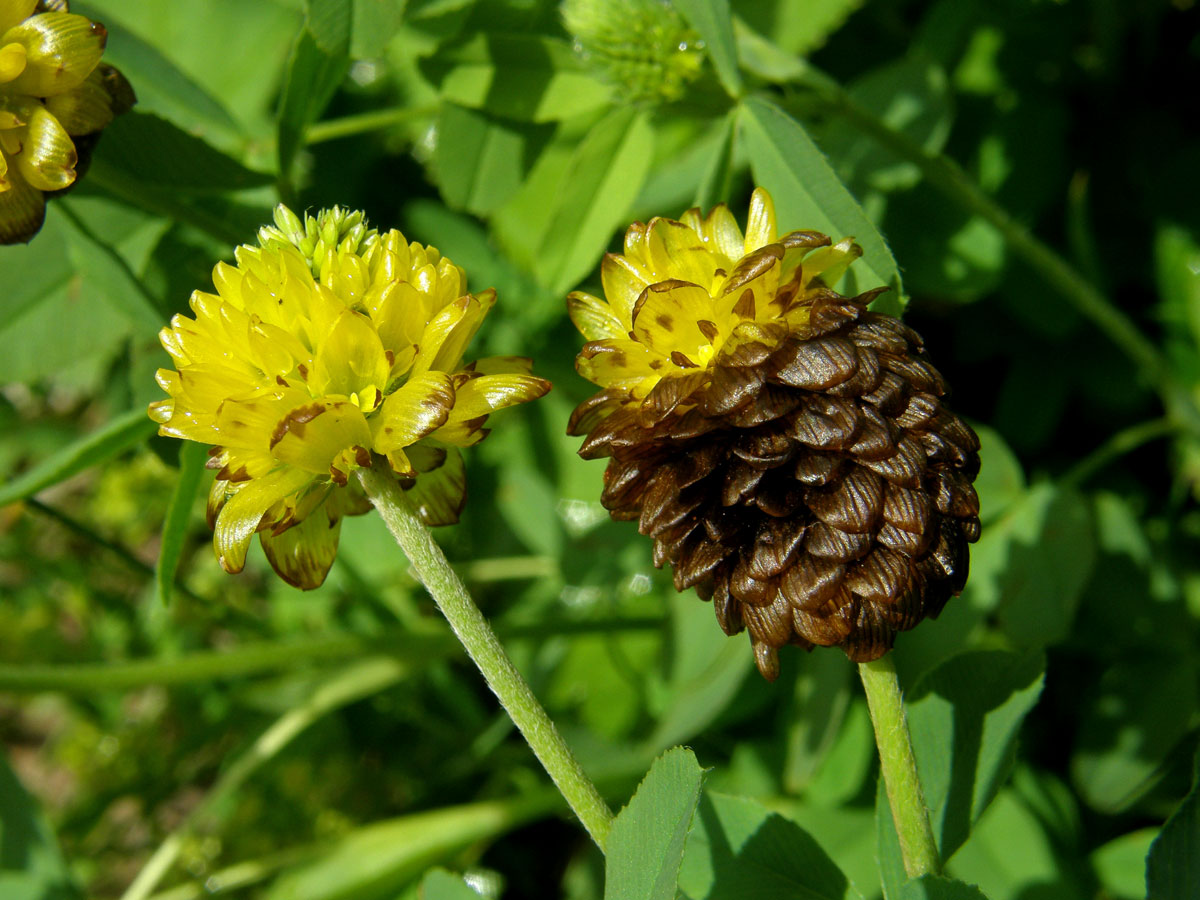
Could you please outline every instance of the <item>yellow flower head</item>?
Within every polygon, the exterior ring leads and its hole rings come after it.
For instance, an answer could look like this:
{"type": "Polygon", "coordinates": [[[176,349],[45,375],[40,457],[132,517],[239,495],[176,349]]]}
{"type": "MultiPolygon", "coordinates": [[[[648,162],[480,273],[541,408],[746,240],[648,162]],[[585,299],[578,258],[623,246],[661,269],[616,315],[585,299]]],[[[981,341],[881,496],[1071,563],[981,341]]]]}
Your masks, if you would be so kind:
{"type": "Polygon", "coordinates": [[[208,502],[215,550],[226,571],[241,572],[250,540],[256,531],[272,567],[289,583],[308,590],[322,584],[335,556],[342,516],[364,513],[370,506],[352,472],[383,455],[427,525],[455,523],[465,500],[465,478],[459,450],[486,437],[485,418],[496,410],[543,396],[550,383],[530,374],[530,359],[495,357],[463,364],[464,349],[495,301],[495,292],[467,293],[465,272],[433,248],[410,242],[397,230],[378,235],[358,214],[334,208],[302,221],[281,205],[273,226],[260,231],[259,245],[236,248],[236,265],[218,263],[212,276],[217,293],[194,292],[189,302],[195,318],[177,314],[159,336],[176,369],[158,371],[158,382],[170,397],[151,404],[149,412],[163,434],[213,445],[209,466],[219,471],[208,502]]]}
{"type": "Polygon", "coordinates": [[[76,182],[81,152],[90,152],[90,143],[78,148],[74,138],[97,133],[133,102],[132,92],[118,71],[100,63],[107,36],[103,26],[80,15],[69,14],[66,3],[41,0],[0,0],[0,243],[27,241],[41,226],[45,212],[44,192],[61,191],[76,182]]]}
{"type": "MultiPolygon", "coordinates": [[[[862,251],[849,237],[833,245],[829,237],[814,231],[796,231],[778,237],[773,202],[768,192],[759,187],[752,195],[745,235],[726,206],[718,205],[704,218],[696,208],[685,213],[680,221],[655,217],[647,223],[634,223],[626,233],[623,254],[607,254],[600,270],[606,300],[581,291],[570,294],[567,305],[573,322],[588,341],[576,361],[579,374],[606,389],[587,409],[591,421],[622,403],[643,401],[662,379],[695,378],[721,358],[730,357],[748,341],[762,340],[763,329],[801,331],[808,323],[814,293],[836,282],[862,251]]],[[[583,432],[591,426],[575,423],[583,432]]]]}

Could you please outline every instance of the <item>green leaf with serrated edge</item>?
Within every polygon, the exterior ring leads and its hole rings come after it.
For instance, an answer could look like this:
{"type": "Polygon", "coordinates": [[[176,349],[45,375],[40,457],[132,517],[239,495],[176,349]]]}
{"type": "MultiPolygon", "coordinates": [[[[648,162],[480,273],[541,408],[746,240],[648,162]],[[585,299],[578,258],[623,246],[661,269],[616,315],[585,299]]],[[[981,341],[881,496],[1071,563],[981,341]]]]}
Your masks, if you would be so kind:
{"type": "Polygon", "coordinates": [[[732,159],[737,120],[737,109],[732,109],[721,121],[721,134],[696,192],[694,206],[706,213],[719,203],[727,202],[730,191],[733,167],[732,159]]]}
{"type": "Polygon", "coordinates": [[[905,303],[896,264],[883,238],[799,122],[768,99],[750,96],[741,102],[741,142],[749,159],[756,183],[770,191],[774,199],[781,232],[798,229],[823,231],[836,241],[851,236],[863,248],[863,257],[850,268],[843,291],[853,293],[886,285],[892,289],[877,301],[873,308],[897,314],[905,303]]]}
{"type": "Polygon", "coordinates": [[[700,36],[713,63],[723,87],[733,97],[741,96],[742,82],[739,70],[730,9],[728,0],[673,0],[673,4],[700,36]]]}
{"type": "Polygon", "coordinates": [[[545,816],[562,805],[561,795],[552,790],[529,792],[517,797],[441,808],[359,827],[329,843],[328,851],[313,861],[286,871],[265,894],[266,900],[342,900],[363,896],[390,896],[430,866],[473,844],[493,839],[521,825],[545,816]]]}
{"type": "Polygon", "coordinates": [[[1181,804],[1167,820],[1159,836],[1152,844],[1146,859],[1147,900],[1178,900],[1200,896],[1200,835],[1200,751],[1195,759],[1193,787],[1181,804]]]}
{"type": "Polygon", "coordinates": [[[971,651],[952,658],[922,678],[906,695],[909,725],[930,818],[944,859],[949,858],[966,839],[972,823],[980,817],[1010,773],[1014,761],[1016,738],[1024,718],[1036,703],[1043,685],[1045,661],[1040,651],[1016,654],[999,651],[971,651]]]}
{"type": "Polygon", "coordinates": [[[72,900],[82,896],[73,883],[69,868],[63,858],[54,834],[44,816],[11,769],[4,754],[0,752],[0,895],[9,900],[27,897],[31,900],[72,900]]]}
{"type": "Polygon", "coordinates": [[[574,117],[601,110],[611,103],[612,89],[586,72],[570,45],[559,39],[538,35],[479,33],[470,38],[451,42],[446,49],[421,63],[421,70],[438,88],[444,99],[469,108],[483,109],[496,116],[527,122],[547,122],[574,117]]]}
{"type": "Polygon", "coordinates": [[[605,847],[606,867],[605,900],[674,900],[686,841],[699,797],[703,773],[692,751],[685,748],[673,748],[657,759],[627,805],[614,819],[605,847]]]}
{"type": "Polygon", "coordinates": [[[420,896],[423,900],[480,900],[480,894],[475,891],[460,876],[443,869],[437,868],[429,871],[421,881],[420,896]]]}
{"type": "Polygon", "coordinates": [[[194,502],[203,477],[208,456],[206,446],[186,440],[180,450],[179,474],[168,508],[161,536],[159,556],[155,568],[155,576],[159,599],[165,605],[169,605],[179,561],[187,533],[194,502]]]}
{"type": "Polygon", "coordinates": [[[157,115],[132,111],[116,119],[104,132],[104,139],[98,144],[93,164],[110,171],[133,179],[143,188],[195,193],[213,193],[242,190],[269,184],[273,176],[249,169],[236,160],[157,115]]]}
{"type": "Polygon", "coordinates": [[[142,442],[158,428],[147,416],[144,409],[136,409],[116,417],[98,430],[62,449],[30,470],[0,486],[0,507],[29,497],[52,485],[56,484],[91,466],[102,463],[142,442]]]}
{"type": "Polygon", "coordinates": [[[1109,815],[1127,808],[1155,784],[1175,749],[1192,729],[1200,702],[1197,686],[1200,672],[1192,654],[1165,653],[1155,650],[1138,657],[1121,660],[1109,667],[1082,701],[1081,719],[1071,760],[1072,780],[1086,804],[1109,815]]]}
{"type": "Polygon", "coordinates": [[[301,144],[305,128],[321,114],[349,69],[349,47],[354,0],[309,0],[306,18],[288,62],[279,109],[277,136],[280,173],[289,173],[295,156],[301,144]]]}
{"type": "Polygon", "coordinates": [[[976,887],[961,881],[933,875],[928,875],[906,882],[898,891],[898,900],[987,900],[984,894],[976,887]]]}
{"type": "Polygon", "coordinates": [[[697,809],[679,878],[679,888],[688,898],[753,898],[757,900],[861,900],[861,896],[811,835],[795,823],[767,809],[755,800],[707,791],[697,809]]]}

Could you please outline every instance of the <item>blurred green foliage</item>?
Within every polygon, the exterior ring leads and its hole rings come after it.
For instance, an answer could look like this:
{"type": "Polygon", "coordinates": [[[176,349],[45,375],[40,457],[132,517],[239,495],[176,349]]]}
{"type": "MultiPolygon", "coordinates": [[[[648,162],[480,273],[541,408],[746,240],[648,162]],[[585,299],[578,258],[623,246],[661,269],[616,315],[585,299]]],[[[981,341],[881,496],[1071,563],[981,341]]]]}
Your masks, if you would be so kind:
{"type": "Polygon", "coordinates": [[[1200,722],[1200,439],[1188,416],[1200,399],[1200,132],[1200,15],[1191,0],[1001,0],[688,0],[675,6],[705,52],[672,93],[624,83],[575,44],[549,0],[178,0],[169,4],[98,0],[71,6],[108,26],[108,55],[138,91],[139,106],[108,128],[80,185],[50,205],[45,228],[29,245],[0,251],[0,537],[0,897],[119,897],[167,837],[174,857],[154,891],[179,900],[219,889],[266,898],[674,898],[760,896],[1131,900],[1157,898],[1196,897],[1197,786],[1192,785],[1200,722]],[[598,502],[603,465],[579,460],[564,423],[590,389],[571,369],[578,340],[564,314],[565,291],[598,282],[597,263],[631,221],[725,200],[740,217],[753,183],[773,190],[783,225],[855,235],[868,251],[848,289],[892,285],[891,310],[902,305],[983,438],[983,530],[966,593],[896,645],[919,761],[950,878],[905,883],[854,669],[837,652],[787,653],[776,685],[754,676],[745,641],[723,637],[704,603],[674,593],[632,525],[611,523],[598,502]],[[217,567],[202,518],[203,461],[156,437],[138,411],[159,395],[152,372],[167,361],[155,333],[283,200],[300,209],[339,204],[442,250],[501,298],[475,353],[528,355],[556,387],[468,455],[469,500],[462,523],[438,536],[589,772],[624,812],[607,862],[565,814],[536,762],[456,646],[375,516],[346,520],[338,562],[324,588],[300,594],[273,577],[259,554],[237,578],[217,567]],[[1041,247],[1147,338],[1148,354],[1048,274],[1041,247]]]}

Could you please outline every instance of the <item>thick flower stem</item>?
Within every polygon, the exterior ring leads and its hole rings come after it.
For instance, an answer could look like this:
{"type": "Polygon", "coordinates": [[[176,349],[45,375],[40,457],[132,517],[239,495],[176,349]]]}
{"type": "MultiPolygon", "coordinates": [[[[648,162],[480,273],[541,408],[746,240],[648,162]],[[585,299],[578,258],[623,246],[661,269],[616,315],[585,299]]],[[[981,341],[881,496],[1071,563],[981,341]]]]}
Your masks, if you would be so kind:
{"type": "Polygon", "coordinates": [[[858,666],[865,691],[876,738],[885,786],[898,836],[906,872],[910,878],[940,873],[941,863],[918,775],[900,689],[891,655],[887,654],[881,658],[858,666]]]}
{"type": "Polygon", "coordinates": [[[359,470],[358,476],[367,494],[410,561],[416,573],[434,599],[467,652],[597,846],[603,851],[613,816],[602,796],[580,767],[543,707],[505,652],[495,634],[403,492],[384,461],[377,459],[373,468],[359,470]]]}

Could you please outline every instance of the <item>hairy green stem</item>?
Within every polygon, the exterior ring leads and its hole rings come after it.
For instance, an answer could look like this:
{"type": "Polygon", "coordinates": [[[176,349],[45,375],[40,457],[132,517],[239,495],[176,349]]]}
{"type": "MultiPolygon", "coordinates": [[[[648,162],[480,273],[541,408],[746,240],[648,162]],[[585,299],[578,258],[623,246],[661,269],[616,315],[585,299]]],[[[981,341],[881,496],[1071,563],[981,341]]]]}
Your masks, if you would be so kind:
{"type": "Polygon", "coordinates": [[[1135,323],[1099,290],[988,195],[956,162],[944,154],[931,152],[902,132],[888,125],[861,104],[831,78],[806,67],[800,76],[802,84],[813,91],[821,103],[901,158],[915,164],[933,187],[962,208],[980,216],[999,230],[1009,248],[1090,321],[1133,361],[1147,381],[1160,393],[1167,413],[1194,434],[1200,434],[1200,409],[1185,386],[1178,379],[1160,349],[1139,330],[1135,323]]]}
{"type": "Polygon", "coordinates": [[[302,704],[289,710],[272,724],[253,744],[226,769],[206,797],[160,845],[122,896],[120,900],[145,900],[177,859],[189,835],[199,819],[237,791],[262,765],[271,759],[300,733],[320,718],[337,708],[372,695],[394,684],[408,673],[411,664],[388,658],[376,658],[357,663],[323,684],[302,704]]]}
{"type": "Polygon", "coordinates": [[[416,572],[492,690],[595,843],[603,852],[613,815],[592,781],[587,777],[537,698],[507,655],[497,637],[401,489],[385,461],[377,458],[373,467],[358,472],[361,483],[416,572]]]}
{"type": "Polygon", "coordinates": [[[941,873],[941,862],[918,774],[901,693],[891,653],[874,661],[859,664],[858,668],[864,686],[879,753],[884,782],[899,840],[906,872],[910,878],[941,873]]]}

